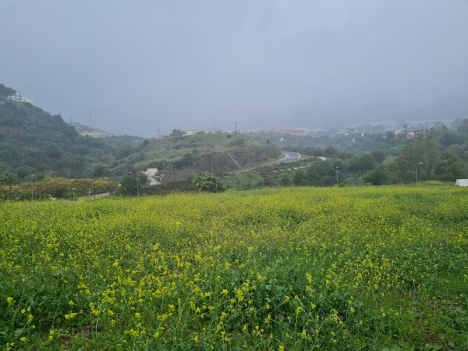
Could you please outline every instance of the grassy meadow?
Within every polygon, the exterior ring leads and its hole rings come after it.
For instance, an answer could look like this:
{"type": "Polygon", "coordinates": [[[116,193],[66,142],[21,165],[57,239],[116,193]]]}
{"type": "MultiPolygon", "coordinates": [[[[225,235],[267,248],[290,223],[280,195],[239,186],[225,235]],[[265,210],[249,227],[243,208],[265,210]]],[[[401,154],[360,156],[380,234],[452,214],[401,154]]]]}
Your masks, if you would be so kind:
{"type": "Polygon", "coordinates": [[[468,350],[468,197],[467,188],[428,187],[330,188],[286,188],[212,194],[173,194],[168,196],[112,199],[75,203],[53,202],[4,203],[0,207],[0,348],[8,350],[393,350],[468,350]]]}

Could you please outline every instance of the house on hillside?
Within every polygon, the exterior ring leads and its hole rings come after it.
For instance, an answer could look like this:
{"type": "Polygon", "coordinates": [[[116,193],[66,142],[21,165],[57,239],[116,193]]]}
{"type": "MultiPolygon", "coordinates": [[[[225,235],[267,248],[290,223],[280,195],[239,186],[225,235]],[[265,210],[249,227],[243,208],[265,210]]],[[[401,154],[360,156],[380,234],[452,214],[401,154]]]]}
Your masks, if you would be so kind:
{"type": "Polygon", "coordinates": [[[183,136],[193,135],[198,134],[209,134],[210,132],[211,131],[203,130],[184,130],[183,132],[183,136]]]}
{"type": "Polygon", "coordinates": [[[157,175],[158,173],[158,169],[156,168],[148,168],[146,172],[149,177],[152,177],[157,175]]]}
{"type": "Polygon", "coordinates": [[[141,171],[140,173],[144,174],[148,178],[149,184],[150,185],[155,185],[159,184],[159,180],[158,182],[154,177],[158,175],[158,169],[156,168],[149,168],[145,171],[141,171]]]}
{"type": "Polygon", "coordinates": [[[15,93],[6,97],[6,99],[18,102],[27,102],[33,104],[34,102],[34,101],[23,96],[22,96],[20,91],[16,91],[15,93]]]}

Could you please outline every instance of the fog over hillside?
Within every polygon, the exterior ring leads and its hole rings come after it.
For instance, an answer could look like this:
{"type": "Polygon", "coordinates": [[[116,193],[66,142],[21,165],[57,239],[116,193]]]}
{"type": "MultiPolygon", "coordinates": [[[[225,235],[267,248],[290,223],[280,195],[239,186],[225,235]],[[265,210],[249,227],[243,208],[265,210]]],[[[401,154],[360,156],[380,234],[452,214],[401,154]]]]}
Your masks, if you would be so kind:
{"type": "Polygon", "coordinates": [[[60,113],[65,120],[89,125],[91,116],[91,126],[115,133],[153,137],[159,132],[166,135],[174,129],[198,129],[232,131],[236,121],[239,129],[290,128],[325,128],[380,121],[443,120],[468,117],[468,2],[463,0],[362,1],[237,1],[233,2],[205,1],[136,2],[90,1],[69,2],[21,0],[0,0],[0,77],[1,82],[19,91],[52,114],[60,113]]]}

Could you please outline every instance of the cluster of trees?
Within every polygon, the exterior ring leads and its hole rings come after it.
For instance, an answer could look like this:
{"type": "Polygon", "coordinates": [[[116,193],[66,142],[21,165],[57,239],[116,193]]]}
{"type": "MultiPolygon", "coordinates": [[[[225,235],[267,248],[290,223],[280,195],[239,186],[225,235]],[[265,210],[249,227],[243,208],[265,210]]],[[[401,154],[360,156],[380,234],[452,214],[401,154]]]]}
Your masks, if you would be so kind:
{"type": "Polygon", "coordinates": [[[142,187],[146,186],[148,183],[148,177],[144,174],[140,172],[135,173],[129,173],[125,175],[122,179],[120,183],[119,190],[119,194],[124,195],[138,195],[141,191],[142,187]]]}
{"type": "Polygon", "coordinates": [[[217,193],[225,191],[225,187],[223,183],[216,178],[213,174],[206,172],[201,172],[192,180],[192,184],[195,190],[202,192],[210,192],[217,193]]]}
{"type": "Polygon", "coordinates": [[[5,86],[5,85],[0,83],[0,99],[4,99],[11,95],[15,94],[16,92],[17,91],[13,89],[5,86]]]}
{"type": "MultiPolygon", "coordinates": [[[[438,141],[434,135],[427,135],[429,136],[419,138],[415,143],[406,146],[398,157],[390,163],[387,168],[391,182],[396,183],[406,183],[416,181],[416,176],[421,180],[430,180],[434,179],[444,181],[454,181],[458,178],[468,178],[468,154],[463,147],[457,155],[453,148],[448,147],[444,149],[443,145],[438,141]]],[[[454,145],[458,144],[450,144],[449,146],[454,145]]]]}
{"type": "Polygon", "coordinates": [[[12,173],[0,174],[0,196],[4,199],[17,200],[43,199],[52,197],[55,198],[66,198],[70,199],[91,194],[91,195],[109,192],[115,193],[118,189],[118,184],[114,182],[106,180],[75,179],[71,180],[61,177],[47,178],[43,180],[32,177],[27,181],[16,185],[16,175],[12,173]]]}
{"type": "Polygon", "coordinates": [[[355,184],[370,183],[376,185],[395,183],[408,183],[429,180],[454,181],[459,178],[468,178],[468,135],[464,132],[458,133],[448,130],[444,132],[430,130],[416,139],[408,142],[402,149],[398,156],[387,155],[384,150],[376,150],[369,153],[354,155],[342,152],[327,150],[326,154],[317,149],[313,150],[318,154],[329,156],[335,154],[330,160],[313,162],[307,169],[295,172],[291,183],[297,185],[329,186],[336,183],[355,184]]]}
{"type": "Polygon", "coordinates": [[[0,174],[0,185],[8,185],[9,189],[9,197],[12,198],[12,186],[16,180],[17,179],[17,175],[13,173],[7,173],[9,172],[2,174],[0,174]]]}

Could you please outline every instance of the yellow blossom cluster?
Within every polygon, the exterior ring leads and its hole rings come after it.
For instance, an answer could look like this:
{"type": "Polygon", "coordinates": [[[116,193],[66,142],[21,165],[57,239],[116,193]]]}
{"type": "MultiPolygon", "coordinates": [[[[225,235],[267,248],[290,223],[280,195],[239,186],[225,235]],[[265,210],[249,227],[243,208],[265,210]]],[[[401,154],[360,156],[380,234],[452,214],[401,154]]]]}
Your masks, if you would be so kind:
{"type": "Polygon", "coordinates": [[[468,246],[468,197],[463,189],[402,187],[383,188],[303,188],[273,189],[217,194],[181,194],[159,197],[108,199],[76,204],[49,202],[3,204],[0,218],[0,306],[0,348],[58,349],[63,345],[72,345],[76,349],[259,349],[264,350],[391,349],[395,346],[419,350],[443,332],[455,349],[463,349],[466,329],[468,246]],[[445,313],[453,322],[441,325],[440,314],[445,313]]]}

